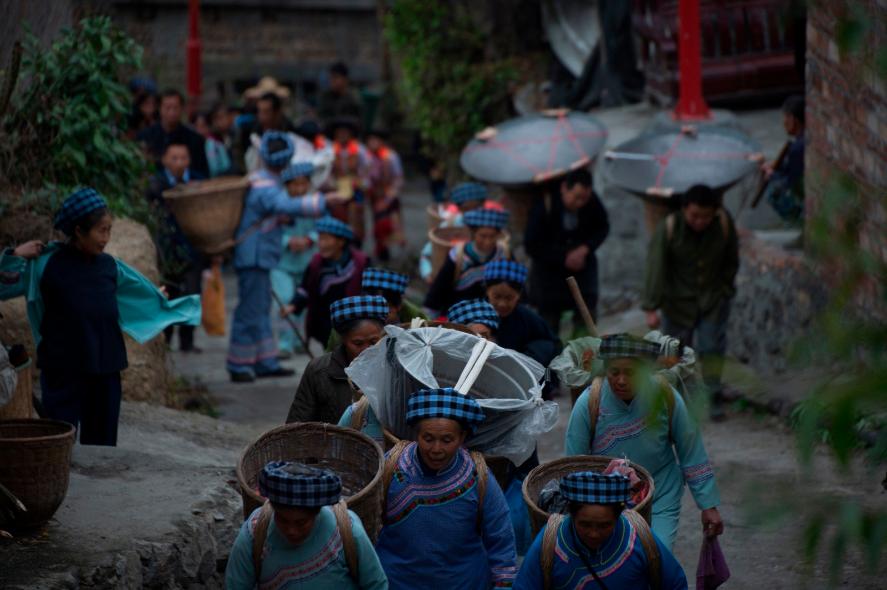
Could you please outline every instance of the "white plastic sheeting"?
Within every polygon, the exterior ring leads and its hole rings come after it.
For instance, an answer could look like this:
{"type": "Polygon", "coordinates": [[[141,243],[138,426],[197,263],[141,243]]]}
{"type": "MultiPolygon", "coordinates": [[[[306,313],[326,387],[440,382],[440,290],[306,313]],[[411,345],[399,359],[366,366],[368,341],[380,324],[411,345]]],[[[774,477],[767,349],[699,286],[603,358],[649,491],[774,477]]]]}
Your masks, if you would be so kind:
{"type": "MultiPolygon", "coordinates": [[[[346,370],[348,377],[363,392],[381,423],[399,439],[414,439],[414,433],[405,420],[408,396],[420,388],[453,387],[458,381],[475,348],[482,340],[474,335],[438,327],[405,329],[395,326],[386,326],[386,337],[355,359],[346,370]]],[[[467,393],[484,409],[486,420],[467,441],[469,447],[489,455],[501,455],[520,466],[534,451],[537,437],[553,428],[557,422],[558,408],[557,403],[541,399],[543,367],[532,359],[515,351],[494,346],[471,388],[467,393]]]]}

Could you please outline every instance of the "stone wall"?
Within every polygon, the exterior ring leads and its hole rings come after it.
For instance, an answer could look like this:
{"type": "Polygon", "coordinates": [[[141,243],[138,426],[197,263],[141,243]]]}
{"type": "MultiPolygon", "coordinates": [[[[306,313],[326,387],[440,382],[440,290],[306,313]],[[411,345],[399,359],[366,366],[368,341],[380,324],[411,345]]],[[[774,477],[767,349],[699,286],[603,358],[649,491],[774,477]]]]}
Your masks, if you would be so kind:
{"type": "Polygon", "coordinates": [[[736,281],[737,292],[732,304],[728,333],[728,354],[766,374],[779,373],[788,368],[791,348],[809,332],[817,315],[825,304],[826,294],[821,282],[800,250],[790,250],[762,241],[746,230],[740,232],[740,268],[736,281]]]}
{"type": "MultiPolygon", "coordinates": [[[[887,4],[882,0],[836,0],[810,4],[807,34],[807,141],[805,183],[808,210],[816,210],[827,197],[830,184],[838,175],[848,176],[856,182],[861,204],[859,232],[859,247],[887,263],[887,127],[887,84],[877,60],[883,59],[884,43],[887,38],[887,4]],[[857,45],[843,52],[838,40],[843,32],[847,34],[854,19],[862,25],[864,32],[857,45]]],[[[859,291],[858,303],[864,310],[887,318],[887,307],[884,303],[883,286],[873,281],[859,291]]]]}

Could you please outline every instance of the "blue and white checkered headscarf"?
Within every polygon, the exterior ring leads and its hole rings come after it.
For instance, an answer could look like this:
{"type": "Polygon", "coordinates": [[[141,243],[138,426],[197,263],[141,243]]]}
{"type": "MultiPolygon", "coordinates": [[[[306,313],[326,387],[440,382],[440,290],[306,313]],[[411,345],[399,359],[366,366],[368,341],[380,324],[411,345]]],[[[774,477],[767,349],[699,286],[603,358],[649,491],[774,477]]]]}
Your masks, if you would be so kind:
{"type": "Polygon", "coordinates": [[[286,461],[273,461],[266,464],[259,475],[259,492],[273,504],[304,508],[316,508],[335,504],[340,500],[342,487],[340,477],[330,470],[286,461]]]}
{"type": "Polygon", "coordinates": [[[616,334],[604,336],[601,342],[599,350],[599,357],[605,360],[621,358],[633,358],[655,360],[659,357],[661,348],[660,344],[651,342],[627,333],[616,334]]]}
{"type": "Polygon", "coordinates": [[[77,222],[96,210],[107,209],[108,205],[104,198],[94,189],[90,187],[85,187],[76,190],[64,200],[54,219],[54,227],[69,236],[73,235],[77,222]]]}
{"type": "Polygon", "coordinates": [[[406,290],[410,278],[405,274],[399,273],[385,269],[379,268],[371,267],[364,270],[362,277],[362,287],[365,291],[371,289],[379,289],[403,294],[406,290]]]}
{"type": "Polygon", "coordinates": [[[495,309],[487,300],[481,299],[470,299],[461,301],[450,308],[447,313],[447,319],[451,322],[466,325],[476,323],[485,325],[494,331],[498,330],[500,319],[495,309]]]}
{"type": "Polygon", "coordinates": [[[482,184],[470,182],[460,184],[453,188],[450,194],[450,201],[457,205],[470,201],[478,200],[485,201],[488,197],[488,191],[482,184]]]}
{"type": "Polygon", "coordinates": [[[362,295],[343,298],[333,302],[330,306],[331,319],[336,330],[344,324],[353,320],[373,319],[385,322],[389,313],[389,306],[385,298],[381,296],[362,295]]]}
{"type": "Polygon", "coordinates": [[[287,165],[294,153],[295,147],[293,140],[287,133],[281,131],[269,130],[262,135],[260,147],[260,154],[263,161],[269,166],[275,168],[281,168],[287,165]],[[285,142],[286,147],[271,153],[270,142],[274,140],[280,140],[285,142]]]}
{"type": "Polygon", "coordinates": [[[561,495],[569,501],[584,504],[623,504],[627,502],[631,495],[629,478],[617,473],[606,474],[588,471],[571,473],[561,479],[560,486],[561,495]]]}
{"type": "Polygon", "coordinates": [[[489,227],[500,230],[504,229],[508,222],[509,216],[508,212],[501,210],[485,208],[470,211],[464,214],[463,219],[464,224],[470,228],[489,227]]]}
{"type": "Polygon", "coordinates": [[[406,419],[408,424],[412,425],[424,419],[435,418],[446,418],[458,421],[471,431],[483,422],[485,417],[482,409],[475,400],[448,387],[436,389],[425,389],[417,391],[409,398],[406,419]]]}
{"type": "Polygon", "coordinates": [[[522,286],[526,283],[528,272],[527,267],[515,261],[502,259],[496,259],[486,264],[484,270],[484,282],[491,283],[501,281],[505,281],[518,284],[522,286]]]}
{"type": "Polygon", "coordinates": [[[314,171],[314,166],[312,162],[306,161],[301,161],[288,165],[280,174],[281,181],[285,183],[300,177],[310,177],[314,171]]]}
{"type": "Polygon", "coordinates": [[[353,241],[354,237],[353,230],[349,225],[331,216],[327,216],[322,218],[315,223],[315,231],[319,233],[325,233],[344,238],[349,241],[353,241]]]}

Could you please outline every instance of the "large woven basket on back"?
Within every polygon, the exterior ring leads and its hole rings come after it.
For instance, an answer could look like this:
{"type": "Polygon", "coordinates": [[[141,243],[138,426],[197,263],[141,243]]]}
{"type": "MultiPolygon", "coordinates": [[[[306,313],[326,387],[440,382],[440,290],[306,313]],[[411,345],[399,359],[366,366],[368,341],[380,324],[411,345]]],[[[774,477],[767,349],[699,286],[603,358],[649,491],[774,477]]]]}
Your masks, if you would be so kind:
{"type": "MultiPolygon", "coordinates": [[[[558,480],[571,473],[586,471],[602,472],[614,458],[605,456],[587,455],[580,455],[560,458],[540,465],[531,470],[523,482],[522,490],[524,501],[528,508],[534,538],[548,520],[549,514],[541,509],[537,503],[543,488],[552,480],[558,480]]],[[[636,463],[632,463],[631,467],[635,470],[639,478],[649,484],[649,490],[645,499],[633,508],[651,524],[652,500],[655,490],[652,476],[648,471],[636,463]]]]}
{"type": "Polygon", "coordinates": [[[381,478],[384,460],[384,456],[379,445],[366,435],[353,430],[319,422],[289,424],[275,428],[265,433],[244,450],[236,469],[237,477],[241,489],[244,519],[265,501],[258,492],[258,476],[264,465],[271,461],[292,461],[330,469],[342,479],[342,495],[350,509],[360,517],[367,532],[374,542],[381,526],[381,478]]]}
{"type": "Polygon", "coordinates": [[[75,429],[73,425],[59,421],[35,419],[0,420],[0,483],[5,487],[25,505],[27,512],[17,517],[13,523],[3,523],[15,528],[40,526],[50,519],[63,501],[68,488],[72,447],[74,443],[75,429]]]}
{"type": "Polygon", "coordinates": [[[206,254],[220,253],[230,246],[240,221],[244,205],[244,197],[250,185],[248,177],[225,176],[178,186],[163,192],[163,196],[182,230],[195,248],[206,254]]]}

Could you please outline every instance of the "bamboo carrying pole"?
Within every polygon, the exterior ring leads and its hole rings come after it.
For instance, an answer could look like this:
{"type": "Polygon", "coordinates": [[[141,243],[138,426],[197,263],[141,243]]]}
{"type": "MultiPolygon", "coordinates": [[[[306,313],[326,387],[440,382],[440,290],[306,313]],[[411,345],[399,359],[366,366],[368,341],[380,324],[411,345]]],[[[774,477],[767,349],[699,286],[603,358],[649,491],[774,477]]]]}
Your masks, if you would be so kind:
{"type": "MultiPolygon", "coordinates": [[[[304,338],[302,336],[296,323],[288,313],[284,318],[289,324],[295,335],[303,346],[305,351],[311,360],[315,358],[310,349],[309,342],[304,338]]],[[[282,311],[285,310],[285,305],[276,293],[272,289],[271,293],[273,298],[282,311]]]]}
{"type": "Polygon", "coordinates": [[[569,289],[585,324],[591,336],[598,337],[598,330],[585,302],[578,285],[575,277],[571,276],[566,279],[566,281],[569,289]]]}

